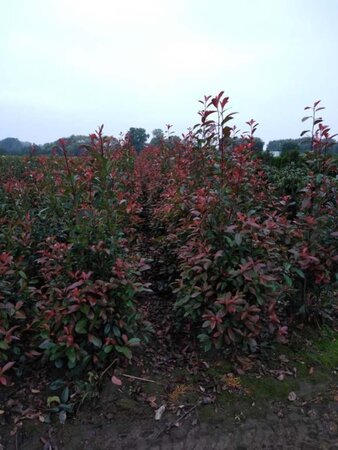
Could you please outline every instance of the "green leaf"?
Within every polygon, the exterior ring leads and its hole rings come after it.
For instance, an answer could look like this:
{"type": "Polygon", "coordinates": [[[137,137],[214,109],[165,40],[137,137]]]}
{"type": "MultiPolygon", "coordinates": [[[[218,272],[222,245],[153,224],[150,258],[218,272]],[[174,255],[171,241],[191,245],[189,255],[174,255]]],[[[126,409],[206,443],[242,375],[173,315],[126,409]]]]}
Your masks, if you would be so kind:
{"type": "Polygon", "coordinates": [[[54,363],[56,368],[58,368],[58,369],[63,367],[63,363],[62,359],[56,359],[54,363]]]}
{"type": "Polygon", "coordinates": [[[235,236],[235,241],[238,246],[242,243],[242,235],[240,233],[236,233],[235,236]]]}
{"type": "Polygon", "coordinates": [[[69,362],[74,363],[76,360],[76,352],[74,348],[72,346],[71,348],[67,348],[66,352],[66,356],[67,356],[69,362]]]}
{"type": "Polygon", "coordinates": [[[60,389],[64,387],[65,383],[62,379],[58,379],[54,381],[49,385],[50,390],[51,389],[52,390],[56,390],[60,389]]]}
{"type": "Polygon", "coordinates": [[[292,280],[289,276],[285,275],[284,276],[284,280],[285,278],[286,284],[290,287],[291,287],[293,283],[292,280]]]}
{"type": "Polygon", "coordinates": [[[129,338],[128,345],[131,346],[138,346],[140,343],[141,342],[139,338],[131,338],[130,340],[129,338]]]}
{"type": "Polygon", "coordinates": [[[40,349],[48,349],[53,346],[53,343],[48,339],[47,339],[43,341],[39,346],[40,349]]]}
{"type": "Polygon", "coordinates": [[[104,353],[108,354],[109,353],[113,350],[113,345],[107,345],[106,347],[105,345],[103,349],[104,353]]]}
{"type": "Polygon", "coordinates": [[[2,340],[1,342],[0,340],[0,349],[5,350],[7,350],[9,347],[8,343],[6,341],[2,340]]]}
{"type": "Polygon", "coordinates": [[[319,184],[320,184],[323,178],[323,174],[318,174],[316,177],[316,183],[319,184]]]}
{"type": "Polygon", "coordinates": [[[60,404],[61,402],[59,396],[49,396],[47,399],[47,406],[49,407],[54,403],[60,404]]]}
{"type": "Polygon", "coordinates": [[[206,334],[200,334],[196,337],[202,342],[209,341],[210,339],[210,337],[206,334]]]}
{"type": "Polygon", "coordinates": [[[63,391],[61,395],[61,399],[62,403],[67,403],[69,399],[69,390],[68,386],[66,386],[63,391]]]}
{"type": "Polygon", "coordinates": [[[294,272],[300,276],[300,277],[304,279],[305,277],[305,275],[303,271],[297,268],[293,268],[293,272],[294,272]]]}
{"type": "Polygon", "coordinates": [[[118,352],[124,355],[127,359],[131,359],[132,358],[132,354],[131,350],[127,347],[123,346],[117,346],[115,347],[118,352]]]}
{"type": "Polygon", "coordinates": [[[89,314],[90,308],[88,304],[83,304],[80,308],[80,310],[83,314],[87,316],[89,314]]]}
{"type": "Polygon", "coordinates": [[[99,348],[103,347],[102,346],[102,340],[99,338],[93,335],[88,335],[88,341],[92,343],[95,346],[99,348]]]}
{"type": "Polygon", "coordinates": [[[74,369],[76,366],[76,360],[68,360],[68,361],[67,365],[69,369],[74,369]]]}
{"type": "Polygon", "coordinates": [[[27,276],[23,271],[19,271],[18,273],[20,276],[22,278],[26,280],[27,280],[27,276]]]}
{"type": "Polygon", "coordinates": [[[80,334],[87,334],[87,328],[88,320],[86,318],[82,318],[77,322],[75,327],[75,331],[80,334]]]}
{"type": "Polygon", "coordinates": [[[121,333],[120,329],[116,326],[114,325],[112,328],[112,330],[115,336],[117,337],[121,337],[121,333]]]}

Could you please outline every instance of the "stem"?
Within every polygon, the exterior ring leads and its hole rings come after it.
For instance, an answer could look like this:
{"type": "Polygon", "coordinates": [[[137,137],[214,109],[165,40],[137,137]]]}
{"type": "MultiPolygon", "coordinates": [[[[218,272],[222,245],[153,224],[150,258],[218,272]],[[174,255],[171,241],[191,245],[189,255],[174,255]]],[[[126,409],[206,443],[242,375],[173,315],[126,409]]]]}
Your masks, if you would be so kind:
{"type": "Polygon", "coordinates": [[[72,172],[71,168],[70,167],[67,152],[65,143],[62,139],[60,142],[60,146],[62,151],[65,162],[67,173],[71,185],[71,189],[73,197],[73,204],[75,204],[76,196],[76,187],[73,181],[72,172]]]}

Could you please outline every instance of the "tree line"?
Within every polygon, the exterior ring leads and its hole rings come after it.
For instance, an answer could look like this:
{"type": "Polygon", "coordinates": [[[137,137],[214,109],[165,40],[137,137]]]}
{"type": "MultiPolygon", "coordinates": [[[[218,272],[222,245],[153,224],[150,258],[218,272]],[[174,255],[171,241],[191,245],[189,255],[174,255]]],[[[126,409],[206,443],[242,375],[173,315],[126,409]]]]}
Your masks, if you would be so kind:
{"type": "MultiPolygon", "coordinates": [[[[169,147],[182,140],[180,137],[171,133],[169,129],[166,132],[159,128],[152,131],[152,136],[149,135],[144,128],[131,127],[127,132],[126,137],[139,154],[145,146],[157,146],[164,142],[169,147]]],[[[33,144],[29,142],[23,142],[16,138],[6,138],[0,141],[0,155],[26,155],[33,151],[36,154],[47,155],[51,154],[57,145],[57,141],[40,145],[33,144]]],[[[283,139],[273,140],[268,143],[266,149],[267,154],[291,155],[302,154],[310,150],[312,145],[311,138],[300,138],[298,139],[283,139]]],[[[72,135],[66,139],[67,143],[67,150],[70,155],[77,156],[82,153],[82,146],[90,144],[90,137],[83,135],[72,135]]],[[[260,137],[255,137],[253,149],[256,152],[264,152],[264,142],[260,137]]],[[[330,153],[338,154],[338,143],[334,139],[330,148],[330,153]]],[[[237,144],[241,142],[241,138],[235,138],[237,144]]],[[[116,145],[119,143],[116,138],[116,145]]]]}

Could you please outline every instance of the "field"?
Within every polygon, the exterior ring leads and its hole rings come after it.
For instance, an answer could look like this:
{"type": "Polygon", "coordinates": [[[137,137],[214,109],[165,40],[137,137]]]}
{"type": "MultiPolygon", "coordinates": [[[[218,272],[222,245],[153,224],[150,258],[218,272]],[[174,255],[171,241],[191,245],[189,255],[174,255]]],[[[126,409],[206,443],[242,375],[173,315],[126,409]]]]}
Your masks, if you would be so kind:
{"type": "MultiPolygon", "coordinates": [[[[227,112],[228,98],[221,93],[214,97],[205,97],[200,114],[201,122],[180,141],[170,141],[170,131],[157,147],[148,146],[137,155],[127,137],[112,147],[111,138],[104,135],[102,127],[90,136],[91,144],[83,147],[82,156],[70,157],[63,139],[52,156],[4,157],[0,159],[0,409],[3,426],[9,424],[14,437],[28,419],[44,422],[58,420],[63,424],[85,404],[93,400],[107,380],[117,389],[123,390],[130,379],[148,381],[150,365],[159,377],[153,385],[163,384],[163,374],[171,372],[170,389],[159,392],[134,393],[154,409],[159,408],[159,397],[178,407],[178,399],[192,389],[184,386],[190,384],[213,403],[220,383],[244,396],[258,389],[249,378],[247,387],[239,377],[250,372],[282,381],[295,375],[283,356],[294,351],[299,373],[303,356],[307,372],[314,369],[310,343],[330,336],[324,343],[336,342],[338,251],[337,160],[326,154],[332,137],[317,115],[318,103],[312,107],[312,150],[295,163],[278,168],[252,149],[257,125],[253,120],[248,122],[249,131],[236,141],[232,113],[227,112]],[[297,354],[297,345],[307,349],[307,356],[297,354]],[[211,373],[213,366],[218,367],[221,360],[221,372],[211,373]],[[180,384],[178,370],[185,381],[180,384]]],[[[338,366],[337,348],[335,344],[315,353],[329,373],[338,366]]],[[[296,386],[286,385],[286,397],[296,386]]]]}

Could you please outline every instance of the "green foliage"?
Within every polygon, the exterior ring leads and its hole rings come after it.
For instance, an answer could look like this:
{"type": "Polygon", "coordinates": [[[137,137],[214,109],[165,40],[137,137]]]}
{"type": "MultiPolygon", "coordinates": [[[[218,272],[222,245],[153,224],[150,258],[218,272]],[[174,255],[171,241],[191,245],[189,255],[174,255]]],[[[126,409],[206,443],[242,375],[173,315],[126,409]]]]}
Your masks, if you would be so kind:
{"type": "Polygon", "coordinates": [[[31,144],[28,142],[23,142],[16,138],[6,138],[2,140],[0,140],[0,149],[6,153],[3,154],[16,154],[18,155],[27,154],[29,150],[29,148],[31,144]]]}
{"type": "Polygon", "coordinates": [[[0,225],[0,361],[11,363],[18,374],[32,361],[64,368],[75,378],[89,368],[101,368],[114,357],[130,359],[137,339],[138,319],[134,303],[135,294],[142,289],[139,273],[143,263],[137,255],[128,253],[139,221],[138,187],[135,183],[134,164],[136,154],[122,144],[118,150],[112,151],[110,138],[104,137],[101,128],[91,136],[86,155],[81,158],[70,158],[64,141],[60,140],[58,151],[63,156],[20,158],[4,158],[0,160],[0,225]]]}
{"type": "MultiPolygon", "coordinates": [[[[149,218],[147,225],[156,238],[157,251],[166,263],[166,283],[171,282],[177,326],[197,335],[205,350],[216,348],[228,352],[239,349],[254,352],[269,340],[287,342],[290,328],[300,322],[329,322],[337,284],[338,262],[337,248],[338,198],[337,159],[328,156],[333,137],[315,114],[320,109],[317,102],[313,107],[311,151],[302,156],[285,141],[283,155],[276,160],[262,150],[262,142],[255,137],[257,123],[253,120],[246,122],[250,130],[236,139],[236,129],[230,125],[235,113],[227,111],[229,98],[222,92],[214,97],[208,96],[202,100],[201,122],[181,140],[174,136],[168,124],[166,134],[156,133],[160,141],[159,146],[148,146],[140,153],[148,137],[144,129],[132,128],[124,140],[119,141],[104,135],[101,127],[81,143],[81,158],[70,156],[66,140],[60,140],[52,156],[9,157],[0,159],[0,384],[8,385],[13,371],[20,375],[28,364],[53,365],[75,379],[89,370],[94,380],[96,371],[118,360],[130,361],[134,346],[140,343],[140,320],[135,303],[136,294],[148,287],[142,281],[142,272],[149,268],[137,252],[143,216],[149,218]]],[[[57,409],[63,419],[68,407],[65,395],[51,397],[49,406],[57,409]]]]}
{"type": "Polygon", "coordinates": [[[151,145],[155,146],[159,146],[162,142],[164,139],[164,134],[163,130],[159,129],[154,129],[152,132],[152,136],[153,136],[150,142],[151,145]]]}
{"type": "Polygon", "coordinates": [[[287,141],[282,143],[281,150],[282,155],[289,152],[298,152],[299,154],[300,148],[299,143],[297,142],[291,141],[287,141]]]}
{"type": "Polygon", "coordinates": [[[149,134],[147,134],[145,129],[141,128],[137,128],[131,127],[128,132],[127,135],[130,140],[132,146],[133,146],[137,153],[140,153],[143,148],[144,148],[149,137],[149,134]]]}
{"type": "MultiPolygon", "coordinates": [[[[301,137],[303,138],[291,139],[283,139],[273,140],[268,143],[267,148],[268,152],[279,152],[280,154],[283,152],[293,150],[297,150],[301,153],[305,153],[311,151],[312,147],[312,142],[310,137],[301,137]]],[[[338,143],[334,139],[330,139],[333,145],[330,149],[329,153],[336,154],[338,153],[338,143]]]]}
{"type": "MultiPolygon", "coordinates": [[[[254,121],[247,122],[251,130],[240,139],[234,140],[228,123],[234,115],[224,111],[229,99],[221,94],[204,98],[200,124],[195,127],[195,134],[187,137],[182,145],[169,154],[161,153],[161,159],[155,158],[151,168],[151,190],[159,193],[154,210],[152,222],[155,232],[163,234],[162,241],[167,260],[176,268],[176,280],[173,284],[178,325],[196,332],[205,350],[215,347],[229,352],[238,347],[255,352],[260,344],[270,339],[287,342],[290,325],[300,321],[329,321],[333,298],[328,287],[336,283],[337,263],[337,165],[320,151],[321,139],[316,140],[317,150],[304,157],[285,151],[284,160],[282,168],[266,165],[254,150],[254,135],[257,125],[254,121]]],[[[326,134],[322,143],[326,145],[328,138],[326,134]]]]}

